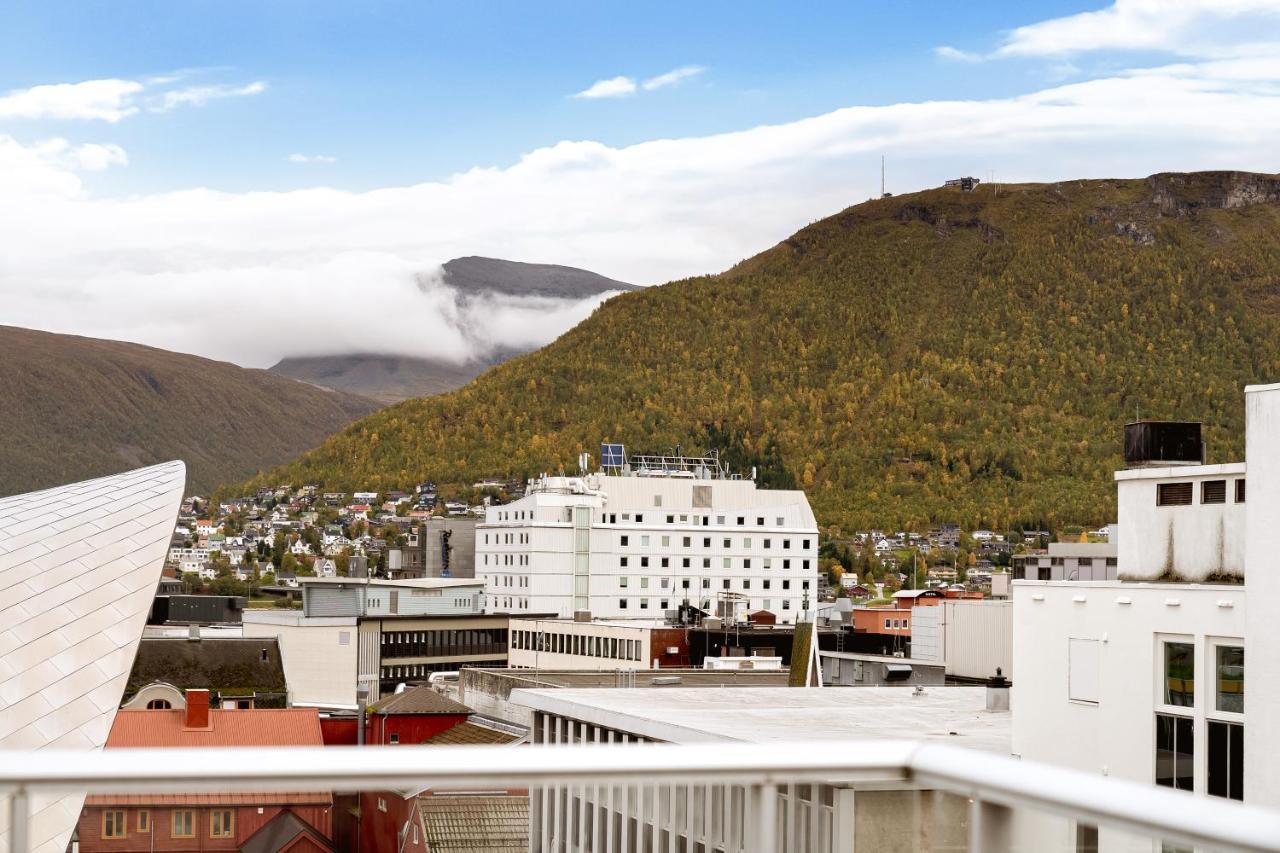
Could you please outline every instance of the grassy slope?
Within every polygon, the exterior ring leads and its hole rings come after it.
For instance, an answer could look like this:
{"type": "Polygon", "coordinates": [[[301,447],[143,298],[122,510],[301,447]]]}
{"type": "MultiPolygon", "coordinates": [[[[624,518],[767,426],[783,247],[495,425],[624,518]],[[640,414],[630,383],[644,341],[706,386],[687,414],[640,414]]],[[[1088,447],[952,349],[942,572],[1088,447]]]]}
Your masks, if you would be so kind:
{"type": "Polygon", "coordinates": [[[102,475],[177,457],[186,461],[189,492],[208,492],[219,482],[246,477],[298,455],[354,419],[374,410],[378,404],[363,398],[316,388],[259,370],[249,370],[226,363],[136,345],[0,326],[0,468],[0,496],[102,475]]]}
{"type": "MultiPolygon", "coordinates": [[[[1205,420],[1211,460],[1240,456],[1243,384],[1280,377],[1277,283],[1280,276],[1280,206],[1274,203],[1160,216],[1149,180],[1125,180],[984,188],[970,195],[941,189],[861,204],[806,228],[782,244],[718,276],[691,279],[616,297],[549,347],[494,368],[457,392],[395,405],[352,425],[311,453],[256,482],[315,481],[335,486],[389,488],[430,476],[443,484],[470,482],[482,474],[571,468],[580,449],[595,452],[601,439],[624,441],[632,450],[695,446],[703,424],[717,421],[739,430],[754,447],[771,437],[809,493],[822,522],[845,529],[872,524],[920,526],[941,519],[1000,527],[1022,521],[1101,523],[1115,514],[1111,471],[1119,465],[1121,423],[1135,415],[1205,420]]],[[[1220,177],[1194,176],[1180,193],[1193,201],[1220,193],[1220,177]]]]}

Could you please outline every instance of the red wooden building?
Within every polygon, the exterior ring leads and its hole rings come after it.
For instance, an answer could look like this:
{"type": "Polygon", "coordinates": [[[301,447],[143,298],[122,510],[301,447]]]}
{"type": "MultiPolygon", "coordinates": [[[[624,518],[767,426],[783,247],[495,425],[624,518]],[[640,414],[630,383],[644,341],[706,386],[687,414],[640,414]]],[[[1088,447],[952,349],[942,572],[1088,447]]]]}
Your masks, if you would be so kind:
{"type": "MultiPolygon", "coordinates": [[[[153,851],[243,851],[247,853],[332,853],[333,798],[329,792],[303,792],[183,794],[175,791],[150,794],[91,795],[87,798],[77,829],[81,853],[149,853],[153,851]]],[[[110,749],[150,748],[323,746],[316,709],[260,709],[230,710],[210,709],[208,690],[188,690],[186,709],[119,710],[105,746],[110,749]]],[[[160,760],[140,751],[138,761],[160,760]]]]}

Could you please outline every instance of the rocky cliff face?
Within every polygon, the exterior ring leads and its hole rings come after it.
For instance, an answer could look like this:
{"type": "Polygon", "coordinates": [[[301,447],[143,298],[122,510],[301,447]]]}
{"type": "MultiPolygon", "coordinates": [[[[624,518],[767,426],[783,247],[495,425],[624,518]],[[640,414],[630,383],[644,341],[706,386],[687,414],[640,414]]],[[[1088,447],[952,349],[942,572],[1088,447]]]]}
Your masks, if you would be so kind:
{"type": "Polygon", "coordinates": [[[1213,171],[1189,173],[1161,173],[1150,176],[1147,181],[1153,192],[1152,201],[1161,216],[1169,217],[1194,215],[1200,208],[1237,209],[1260,204],[1280,202],[1280,176],[1236,171],[1213,171]]]}

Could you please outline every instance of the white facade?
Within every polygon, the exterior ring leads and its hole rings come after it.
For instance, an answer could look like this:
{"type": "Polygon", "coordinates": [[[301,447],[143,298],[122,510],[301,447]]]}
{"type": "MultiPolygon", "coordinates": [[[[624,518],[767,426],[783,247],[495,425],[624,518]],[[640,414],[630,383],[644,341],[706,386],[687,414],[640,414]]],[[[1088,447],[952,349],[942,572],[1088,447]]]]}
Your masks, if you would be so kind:
{"type": "Polygon", "coordinates": [[[1120,571],[1127,578],[1159,578],[1198,581],[1213,575],[1244,575],[1245,534],[1244,463],[1127,469],[1116,473],[1119,522],[1118,554],[1120,571]],[[1190,503],[1176,503],[1189,496],[1190,503]]]}
{"type": "Polygon", "coordinates": [[[513,668],[607,671],[650,668],[652,659],[651,648],[652,629],[663,626],[661,622],[637,620],[632,625],[623,620],[578,622],[568,619],[527,619],[511,618],[509,625],[508,663],[513,668]]]}
{"type": "Polygon", "coordinates": [[[1018,581],[1014,582],[1014,751],[1025,757],[1146,783],[1154,783],[1280,808],[1280,763],[1274,760],[1273,734],[1280,720],[1280,640],[1267,606],[1280,590],[1275,564],[1280,544],[1280,385],[1246,388],[1246,463],[1135,469],[1119,472],[1119,576],[1127,581],[1084,583],[1018,581]],[[1247,500],[1243,481],[1249,472],[1247,500]]]}
{"type": "Polygon", "coordinates": [[[936,606],[916,607],[911,612],[912,656],[920,661],[944,664],[946,676],[971,679],[986,679],[996,674],[997,667],[1005,677],[1013,677],[1013,605],[1011,601],[959,599],[942,601],[936,606]]]}
{"type": "Polygon", "coordinates": [[[1190,770],[1195,792],[1206,793],[1208,774],[1208,721],[1243,723],[1244,713],[1219,710],[1216,673],[1217,648],[1243,646],[1246,614],[1244,588],[1173,584],[1040,582],[1014,582],[1014,696],[1013,752],[1022,757],[1152,784],[1167,767],[1159,767],[1157,744],[1157,714],[1190,719],[1194,741],[1190,770]],[[1165,643],[1190,644],[1195,674],[1191,705],[1171,704],[1167,691],[1171,677],[1164,664],[1165,643]]]}
{"type": "Polygon", "coordinates": [[[524,499],[489,509],[476,532],[476,573],[486,584],[486,609],[491,612],[555,613],[563,618],[584,610],[605,618],[656,616],[686,601],[711,612],[728,592],[744,610],[770,610],[783,625],[796,622],[805,601],[816,602],[818,535],[816,521],[803,492],[759,489],[750,480],[712,480],[683,477],[589,475],[581,478],[548,477],[536,482],[524,499]]]}
{"type": "Polygon", "coordinates": [[[244,638],[277,638],[287,685],[289,705],[339,709],[355,709],[357,678],[357,621],[355,617],[307,617],[296,611],[288,612],[249,609],[244,612],[242,627],[244,638]]]}
{"type": "MultiPolygon", "coordinates": [[[[0,499],[0,751],[20,749],[98,750],[104,746],[127,682],[157,588],[183,492],[186,466],[176,461],[99,479],[0,499]]],[[[41,795],[32,799],[29,848],[42,853],[64,853],[81,810],[83,794],[41,795]]],[[[0,796],[0,849],[8,849],[9,805],[0,796]]]]}

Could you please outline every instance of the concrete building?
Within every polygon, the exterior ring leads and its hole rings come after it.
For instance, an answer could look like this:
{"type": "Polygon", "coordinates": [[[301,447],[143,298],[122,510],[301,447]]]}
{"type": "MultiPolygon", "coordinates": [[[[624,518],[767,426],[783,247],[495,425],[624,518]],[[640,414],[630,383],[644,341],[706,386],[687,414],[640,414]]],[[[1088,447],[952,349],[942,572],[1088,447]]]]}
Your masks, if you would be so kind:
{"type": "Polygon", "coordinates": [[[567,619],[522,619],[513,617],[510,621],[509,666],[513,668],[564,670],[582,669],[599,670],[638,669],[689,666],[689,643],[687,629],[668,624],[663,620],[596,619],[583,621],[567,619]]]}
{"type": "MultiPolygon", "coordinates": [[[[622,743],[646,742],[700,744],[733,741],[764,744],[819,738],[829,743],[880,738],[939,740],[1001,755],[1009,754],[1009,711],[988,710],[986,687],[927,688],[922,692],[885,687],[854,689],[771,689],[726,687],[721,689],[522,689],[512,692],[510,702],[531,709],[533,742],[541,744],[622,743]]],[[[746,845],[752,815],[765,806],[736,785],[690,786],[683,784],[609,787],[551,786],[531,789],[530,850],[739,849],[746,845]]],[[[857,779],[782,787],[773,806],[785,819],[777,849],[843,851],[911,851],[925,849],[965,849],[968,799],[935,791],[900,777],[865,775],[857,779]]]]}
{"type": "Polygon", "coordinates": [[[357,687],[365,688],[372,703],[394,690],[398,684],[424,683],[434,672],[459,670],[462,666],[507,666],[507,615],[484,615],[478,606],[482,591],[477,581],[425,578],[394,581],[352,578],[323,579],[307,578],[302,581],[303,612],[245,611],[244,637],[278,637],[292,704],[334,709],[355,709],[357,687]]]}
{"type": "MultiPolygon", "coordinates": [[[[1280,768],[1272,759],[1271,733],[1280,719],[1280,642],[1264,607],[1280,590],[1280,580],[1271,564],[1280,546],[1280,384],[1246,388],[1246,463],[1204,466],[1197,452],[1187,453],[1186,464],[1137,465],[1116,474],[1119,497],[1119,577],[1126,580],[1098,582],[1014,582],[1014,751],[1026,758],[1054,762],[1090,772],[1280,808],[1280,768]],[[1247,504],[1244,483],[1246,469],[1250,480],[1247,504]],[[1249,691],[1245,692],[1247,646],[1249,691]]],[[[1130,849],[1128,839],[1103,832],[1100,849],[1130,849]]]]}
{"type": "MultiPolygon", "coordinates": [[[[176,461],[108,477],[0,499],[0,655],[0,750],[58,749],[95,751],[103,748],[121,702],[165,560],[185,484],[185,465],[176,461]]],[[[50,795],[35,799],[28,828],[30,849],[45,853],[64,853],[83,805],[83,794],[50,795]]],[[[6,797],[0,796],[0,848],[8,849],[10,808],[6,797]]]]}
{"type": "Polygon", "coordinates": [[[1116,580],[1118,570],[1118,549],[1116,541],[1103,543],[1077,543],[1063,542],[1049,543],[1047,553],[1018,554],[1012,557],[1012,579],[1089,581],[1116,580]]]}
{"type": "Polygon", "coordinates": [[[432,516],[422,520],[412,528],[405,546],[388,550],[388,572],[394,578],[474,578],[476,555],[476,519],[432,516]]]}
{"type": "Polygon", "coordinates": [[[303,591],[303,611],[305,616],[352,616],[362,618],[392,616],[464,615],[480,613],[483,585],[475,580],[431,578],[384,580],[365,578],[323,578],[309,577],[298,580],[303,591]]]}
{"type": "Polygon", "coordinates": [[[937,607],[919,607],[914,609],[911,630],[911,655],[915,660],[944,665],[946,676],[954,679],[985,680],[994,675],[999,668],[1006,677],[1012,677],[1014,671],[1013,640],[1013,604],[1011,600],[975,600],[960,599],[942,601],[937,607]]]}
{"type": "Polygon", "coordinates": [[[526,496],[507,505],[490,507],[476,532],[477,572],[486,584],[486,609],[492,612],[551,612],[566,618],[581,610],[606,618],[657,616],[684,603],[734,619],[756,610],[772,611],[781,623],[792,623],[816,601],[818,530],[804,492],[761,489],[751,480],[729,478],[714,459],[633,457],[611,471],[579,477],[544,477],[530,483],[526,496]]]}
{"type": "Polygon", "coordinates": [[[945,667],[941,663],[912,658],[876,655],[854,652],[818,651],[823,673],[823,687],[853,686],[863,687],[878,686],[944,686],[946,681],[945,667]]]}

